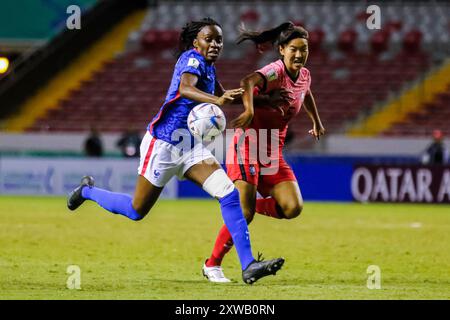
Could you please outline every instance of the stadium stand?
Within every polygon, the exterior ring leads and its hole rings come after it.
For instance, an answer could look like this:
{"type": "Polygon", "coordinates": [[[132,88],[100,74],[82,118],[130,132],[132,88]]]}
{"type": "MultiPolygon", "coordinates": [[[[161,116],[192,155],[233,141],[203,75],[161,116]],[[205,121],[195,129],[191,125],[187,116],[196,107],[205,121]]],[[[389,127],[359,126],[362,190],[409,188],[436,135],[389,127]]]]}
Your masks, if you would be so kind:
{"type": "MultiPolygon", "coordinates": [[[[168,1],[149,9],[140,29],[130,35],[127,47],[131,49],[108,61],[88,79],[84,80],[45,114],[25,129],[32,132],[43,131],[86,131],[94,124],[101,132],[118,132],[129,128],[130,123],[142,130],[157,111],[164,100],[174,62],[172,48],[176,43],[179,29],[186,21],[207,16],[211,16],[223,23],[224,36],[228,39],[223,56],[217,65],[218,75],[225,88],[237,87],[242,76],[277,58],[274,50],[259,54],[251,45],[238,47],[231,42],[238,36],[238,27],[243,21],[247,27],[259,29],[273,26],[288,19],[304,26],[310,31],[311,50],[307,65],[313,77],[312,89],[328,133],[343,133],[354,121],[362,121],[381,105],[413,83],[422,81],[429,69],[442,62],[441,50],[434,50],[448,43],[448,6],[440,4],[430,7],[424,4],[402,6],[395,3],[384,5],[383,27],[381,31],[366,29],[365,5],[344,3],[330,6],[326,2],[299,4],[294,1],[274,2],[257,1],[237,5],[226,2],[196,2],[186,3],[168,1]]],[[[310,119],[303,113],[289,126],[296,137],[290,147],[295,150],[308,147],[310,139],[306,134],[310,126],[310,119]]],[[[412,115],[409,119],[428,118],[431,128],[436,125],[427,117],[437,108],[429,107],[418,115],[412,115]]],[[[240,106],[225,107],[226,116],[229,120],[240,112],[240,106]]],[[[443,94],[433,106],[448,105],[448,94],[443,94]]],[[[391,130],[386,130],[384,134],[402,134],[409,129],[401,130],[397,126],[391,130]]],[[[411,123],[401,128],[410,128],[411,123]]]]}
{"type": "MultiPolygon", "coordinates": [[[[396,131],[390,132],[390,128],[399,123],[408,123],[412,118],[409,117],[410,114],[421,113],[425,110],[428,104],[432,104],[438,95],[447,92],[450,85],[450,61],[447,61],[442,64],[437,66],[427,73],[425,78],[410,84],[410,87],[397,94],[378,110],[367,117],[361,123],[357,123],[349,129],[349,134],[355,137],[362,136],[370,136],[381,135],[388,136],[392,134],[394,135],[396,131]]],[[[427,130],[418,126],[414,132],[410,132],[409,135],[414,135],[419,137],[427,133],[427,130]]],[[[435,127],[439,127],[441,123],[435,123],[435,127]]]]}
{"type": "Polygon", "coordinates": [[[437,94],[432,102],[423,104],[420,110],[410,113],[404,121],[396,123],[390,128],[382,133],[384,136],[429,136],[435,130],[441,130],[444,136],[450,136],[450,128],[449,124],[450,114],[450,86],[448,86],[446,92],[442,92],[437,94]]]}

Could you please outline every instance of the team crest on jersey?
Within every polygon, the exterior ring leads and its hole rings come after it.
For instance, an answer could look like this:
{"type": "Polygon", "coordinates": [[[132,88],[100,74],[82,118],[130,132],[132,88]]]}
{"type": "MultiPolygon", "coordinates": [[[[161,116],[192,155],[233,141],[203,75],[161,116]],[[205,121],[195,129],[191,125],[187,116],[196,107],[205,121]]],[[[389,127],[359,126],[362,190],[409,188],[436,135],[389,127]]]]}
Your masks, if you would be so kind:
{"type": "Polygon", "coordinates": [[[188,62],[188,66],[193,66],[191,67],[198,68],[199,66],[199,61],[195,58],[189,58],[188,62]]]}
{"type": "Polygon", "coordinates": [[[266,74],[267,79],[269,82],[277,79],[277,74],[275,70],[276,69],[270,69],[266,74]]]}
{"type": "Polygon", "coordinates": [[[256,174],[256,170],[254,166],[255,165],[250,165],[249,167],[249,171],[252,176],[254,176],[256,174]]]}

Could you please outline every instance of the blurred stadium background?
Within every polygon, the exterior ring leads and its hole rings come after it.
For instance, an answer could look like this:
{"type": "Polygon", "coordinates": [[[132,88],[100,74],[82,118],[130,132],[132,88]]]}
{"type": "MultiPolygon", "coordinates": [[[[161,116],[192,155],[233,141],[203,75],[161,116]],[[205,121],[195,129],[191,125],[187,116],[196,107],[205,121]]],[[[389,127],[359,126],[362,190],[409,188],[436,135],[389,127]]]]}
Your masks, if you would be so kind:
{"type": "MultiPolygon", "coordinates": [[[[259,54],[252,45],[234,45],[241,21],[250,29],[265,29],[290,19],[310,31],[310,53],[307,65],[312,75],[312,87],[323,123],[327,131],[326,136],[318,142],[307,135],[311,122],[304,111],[289,126],[290,138],[285,149],[286,157],[296,172],[305,201],[450,203],[450,167],[444,154],[443,161],[432,162],[424,152],[433,140],[441,140],[444,148],[450,149],[450,6],[448,1],[381,1],[374,3],[363,1],[216,1],[24,0],[2,0],[0,14],[0,123],[0,198],[3,214],[8,214],[12,201],[4,195],[65,195],[77,185],[81,176],[87,174],[95,176],[99,186],[122,192],[133,193],[138,159],[124,156],[116,142],[124,135],[136,131],[142,136],[148,123],[159,109],[165,97],[175,61],[173,51],[181,27],[190,20],[209,16],[222,23],[225,41],[224,51],[217,64],[218,76],[225,88],[237,87],[242,76],[277,58],[273,49],[259,54]],[[102,158],[86,156],[85,143],[91,133],[96,133],[102,141],[102,158]],[[381,8],[381,29],[369,30],[365,24],[369,15],[366,10],[371,3],[381,8]],[[80,30],[67,30],[68,5],[79,5],[82,13],[80,30]]],[[[207,196],[204,192],[189,182],[171,181],[163,197],[175,199],[207,196]]],[[[238,114],[242,108],[235,106],[223,108],[228,120],[238,114]]],[[[449,215],[441,215],[435,224],[448,223],[449,215]]],[[[133,154],[133,144],[124,145],[124,153],[133,154]]],[[[394,204],[380,210],[395,210],[394,204]]],[[[440,265],[448,267],[448,256],[440,265]]],[[[428,206],[442,211],[449,208],[428,206]]],[[[436,278],[443,279],[440,269],[436,278]]]]}
{"type": "MultiPolygon", "coordinates": [[[[237,87],[241,77],[276,58],[274,49],[260,55],[252,45],[236,46],[235,41],[241,21],[249,28],[262,29],[290,20],[307,28],[310,33],[310,53],[308,66],[313,76],[312,88],[328,135],[318,143],[306,135],[311,122],[305,113],[301,113],[289,127],[290,139],[285,151],[294,167],[305,174],[301,179],[305,198],[316,200],[352,200],[351,172],[354,165],[419,165],[435,130],[440,130],[445,144],[449,148],[450,124],[449,4],[445,1],[386,1],[381,4],[381,29],[369,30],[366,25],[368,3],[361,1],[327,1],[309,2],[287,1],[136,1],[49,1],[27,0],[20,4],[14,1],[4,1],[1,20],[0,54],[10,61],[9,69],[0,76],[0,150],[2,158],[32,156],[34,164],[43,162],[39,156],[68,156],[80,159],[84,154],[84,143],[90,131],[99,132],[103,146],[103,155],[109,158],[118,158],[122,155],[116,141],[127,131],[137,130],[141,136],[164,99],[174,64],[173,50],[181,27],[189,20],[210,16],[222,23],[226,42],[225,49],[217,65],[219,78],[226,88],[237,87]],[[82,9],[81,30],[66,29],[67,7],[75,3],[82,9]],[[317,192],[311,181],[336,171],[341,173],[340,179],[328,179],[328,187],[317,192]],[[316,170],[314,166],[323,166],[326,170],[316,170]]],[[[42,166],[42,175],[37,171],[10,172],[1,171],[1,193],[51,193],[64,193],[76,184],[75,174],[63,174],[56,168],[54,174],[42,166]],[[21,180],[32,186],[18,186],[21,180]],[[42,177],[42,189],[36,185],[42,177]],[[49,180],[55,174],[58,181],[49,180]]],[[[180,196],[201,196],[203,192],[191,195],[189,182],[179,185],[180,196]]],[[[237,106],[224,108],[228,119],[239,113],[241,109],[237,106]]],[[[364,187],[364,174],[359,180],[361,192],[368,191],[364,187]]],[[[449,202],[449,195],[442,201],[449,202]]]]}

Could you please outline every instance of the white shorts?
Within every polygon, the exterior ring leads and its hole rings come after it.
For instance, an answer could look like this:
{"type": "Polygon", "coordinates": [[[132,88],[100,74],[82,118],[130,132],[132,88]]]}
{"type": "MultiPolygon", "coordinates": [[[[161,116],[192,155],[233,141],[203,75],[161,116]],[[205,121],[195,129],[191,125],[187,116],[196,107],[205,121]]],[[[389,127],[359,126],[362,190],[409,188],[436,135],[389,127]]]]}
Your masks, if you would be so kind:
{"type": "Polygon", "coordinates": [[[162,187],[169,182],[172,177],[176,175],[181,180],[185,179],[184,175],[189,168],[198,163],[207,159],[217,162],[217,161],[210,151],[202,144],[198,143],[190,150],[182,150],[176,146],[159,139],[155,138],[147,131],[140,145],[140,164],[138,170],[138,174],[143,176],[154,185],[158,187],[162,187]]]}

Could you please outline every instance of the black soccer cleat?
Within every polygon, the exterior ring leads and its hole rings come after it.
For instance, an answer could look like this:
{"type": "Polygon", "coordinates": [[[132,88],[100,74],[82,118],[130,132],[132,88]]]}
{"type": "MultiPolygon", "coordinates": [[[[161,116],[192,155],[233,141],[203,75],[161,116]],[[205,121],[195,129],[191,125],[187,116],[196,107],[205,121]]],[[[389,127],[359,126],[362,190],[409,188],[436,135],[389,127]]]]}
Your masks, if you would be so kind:
{"type": "Polygon", "coordinates": [[[244,282],[248,284],[252,284],[261,278],[270,275],[275,275],[278,270],[280,270],[285,261],[283,258],[279,258],[271,260],[266,261],[260,260],[260,254],[258,254],[258,260],[253,261],[242,273],[242,277],[244,282]]]}
{"type": "Polygon", "coordinates": [[[85,200],[82,196],[82,188],[86,186],[90,187],[91,189],[94,185],[94,178],[90,176],[84,176],[81,180],[81,182],[79,186],[69,193],[67,201],[67,207],[72,211],[78,208],[85,200]]]}

